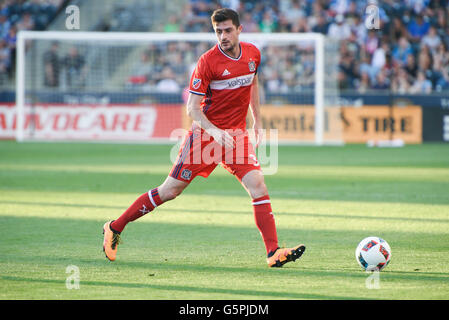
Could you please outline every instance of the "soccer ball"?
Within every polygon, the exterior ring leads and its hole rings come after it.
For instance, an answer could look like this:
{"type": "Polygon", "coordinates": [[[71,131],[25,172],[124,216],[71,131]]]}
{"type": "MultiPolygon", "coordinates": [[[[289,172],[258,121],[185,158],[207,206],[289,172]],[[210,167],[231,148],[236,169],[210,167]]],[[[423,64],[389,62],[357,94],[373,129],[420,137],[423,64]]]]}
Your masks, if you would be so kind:
{"type": "Polygon", "coordinates": [[[391,249],[388,243],[384,240],[378,237],[371,236],[364,239],[360,242],[355,251],[356,259],[358,263],[364,270],[371,271],[379,271],[383,269],[387,266],[390,261],[391,257],[391,249]]]}

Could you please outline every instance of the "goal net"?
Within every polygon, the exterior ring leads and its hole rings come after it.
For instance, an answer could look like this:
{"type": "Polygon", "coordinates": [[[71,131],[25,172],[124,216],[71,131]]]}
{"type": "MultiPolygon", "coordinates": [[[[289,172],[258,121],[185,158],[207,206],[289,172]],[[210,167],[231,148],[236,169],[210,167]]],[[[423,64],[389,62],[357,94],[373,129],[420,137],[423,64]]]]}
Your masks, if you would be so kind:
{"type": "MultiPolygon", "coordinates": [[[[186,116],[185,107],[190,76],[200,55],[216,44],[216,37],[210,33],[144,33],[52,32],[20,31],[17,42],[17,63],[16,106],[13,119],[16,139],[20,141],[101,141],[163,143],[169,142],[173,131],[181,128],[188,129],[190,121],[186,116]]],[[[317,144],[342,143],[342,127],[337,80],[338,68],[338,44],[320,34],[283,34],[242,33],[239,40],[253,43],[261,50],[262,60],[258,72],[261,101],[261,113],[264,129],[276,131],[279,142],[317,144]]]]}

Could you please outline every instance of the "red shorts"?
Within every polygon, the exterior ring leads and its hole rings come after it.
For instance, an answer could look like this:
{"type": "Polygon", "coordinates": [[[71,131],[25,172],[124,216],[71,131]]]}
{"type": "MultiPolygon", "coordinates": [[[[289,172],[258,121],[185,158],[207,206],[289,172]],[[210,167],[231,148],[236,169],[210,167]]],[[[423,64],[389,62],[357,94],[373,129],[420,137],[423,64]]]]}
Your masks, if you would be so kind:
{"type": "Polygon", "coordinates": [[[188,132],[180,148],[178,155],[169,175],[174,178],[186,182],[191,182],[197,175],[207,178],[219,163],[220,165],[232,174],[236,176],[239,181],[249,172],[253,170],[260,170],[261,168],[246,130],[240,130],[228,131],[233,137],[236,144],[235,148],[231,149],[223,147],[217,142],[201,128],[195,128],[188,132]]]}

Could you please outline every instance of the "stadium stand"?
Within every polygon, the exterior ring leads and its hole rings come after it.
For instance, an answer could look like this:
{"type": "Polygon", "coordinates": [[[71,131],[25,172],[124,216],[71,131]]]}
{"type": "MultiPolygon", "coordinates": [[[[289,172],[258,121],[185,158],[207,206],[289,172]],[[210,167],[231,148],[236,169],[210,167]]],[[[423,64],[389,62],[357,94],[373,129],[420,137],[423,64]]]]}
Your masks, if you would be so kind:
{"type": "Polygon", "coordinates": [[[16,35],[19,30],[44,30],[55,17],[66,1],[60,0],[38,0],[22,1],[4,0],[0,2],[0,86],[5,85],[9,82],[14,75],[16,35]]]}
{"type": "MultiPolygon", "coordinates": [[[[449,90],[449,6],[447,0],[410,0],[402,1],[384,0],[380,1],[350,0],[261,0],[185,0],[169,1],[165,6],[159,1],[132,0],[128,1],[87,1],[39,0],[21,1],[3,0],[0,9],[0,86],[12,78],[14,73],[14,49],[16,31],[23,29],[58,29],[52,21],[63,5],[75,2],[80,6],[81,14],[92,15],[83,22],[85,30],[123,31],[211,32],[210,13],[218,7],[232,7],[240,12],[245,32],[319,32],[340,39],[339,85],[342,92],[349,89],[360,93],[391,89],[393,93],[419,94],[449,90]],[[378,30],[367,30],[365,23],[367,5],[374,5],[379,8],[380,26],[378,30]],[[92,9],[93,3],[103,11],[92,9]]],[[[121,64],[133,67],[127,69],[138,70],[124,79],[120,72],[116,72],[121,78],[111,77],[116,85],[132,86],[144,90],[159,90],[172,92],[185,87],[191,68],[197,57],[174,54],[171,59],[161,55],[161,48],[150,47],[145,51],[131,52],[121,64]],[[146,63],[148,71],[150,58],[157,62],[151,66],[151,77],[138,65],[146,63]]],[[[301,60],[297,57],[286,57],[273,48],[267,50],[262,66],[261,81],[265,90],[284,92],[310,86],[309,75],[313,72],[308,63],[307,55],[301,54],[301,60]]],[[[172,52],[179,53],[185,43],[170,44],[172,52]]],[[[119,63],[116,71],[120,71],[119,63]]],[[[94,61],[87,59],[87,63],[94,61]]]]}
{"type": "MultiPolygon", "coordinates": [[[[380,1],[350,0],[323,0],[319,1],[299,0],[255,1],[250,0],[230,1],[191,0],[182,16],[186,18],[179,29],[187,31],[210,31],[209,21],[204,20],[218,6],[233,6],[241,13],[244,30],[252,32],[320,32],[341,40],[340,83],[340,89],[350,89],[362,92],[368,90],[391,89],[395,92],[408,93],[426,93],[449,89],[449,8],[448,1],[418,0],[397,1],[389,0],[380,1]],[[368,30],[365,26],[365,12],[367,4],[379,7],[380,25],[379,30],[368,30]]],[[[283,63],[276,63],[277,67],[276,91],[280,87],[287,90],[299,84],[291,83],[291,78],[300,79],[303,75],[300,71],[300,62],[291,57],[291,62],[297,71],[293,75],[282,70],[283,63]]],[[[263,68],[272,69],[268,65],[272,57],[268,57],[263,68]]],[[[265,82],[265,88],[269,90],[269,82],[265,82]]]]}
{"type": "MultiPolygon", "coordinates": [[[[79,7],[82,18],[81,31],[110,31],[123,32],[132,31],[139,32],[150,31],[156,28],[155,24],[165,19],[169,5],[161,7],[162,1],[130,0],[126,1],[112,0],[98,0],[94,1],[80,0],[1,0],[0,6],[0,88],[4,87],[14,88],[15,56],[15,47],[16,33],[20,30],[65,30],[65,8],[72,3],[79,7]]],[[[57,70],[64,75],[69,71],[64,63],[65,57],[57,63],[61,67],[57,70]]],[[[95,65],[95,60],[98,55],[93,54],[86,58],[86,64],[95,65]]],[[[86,68],[90,71],[95,71],[95,68],[86,68]]],[[[170,1],[176,4],[178,0],[170,1]]],[[[52,63],[56,61],[53,56],[52,63]]],[[[122,63],[118,62],[117,67],[122,63]]],[[[65,84],[66,80],[60,83],[65,84]]]]}
{"type": "MultiPolygon", "coordinates": [[[[308,0],[277,0],[273,1],[229,0],[216,1],[208,0],[190,0],[177,15],[172,15],[163,28],[164,31],[205,32],[212,31],[209,18],[213,10],[219,7],[232,7],[240,11],[243,27],[246,32],[319,32],[340,40],[339,86],[341,90],[354,90],[360,93],[368,91],[387,90],[391,89],[393,93],[422,94],[449,90],[449,10],[448,1],[412,0],[399,2],[390,0],[383,1],[337,0],[312,1],[308,0]],[[365,25],[366,5],[374,5],[379,8],[380,24],[379,29],[368,30],[365,25]]],[[[273,48],[267,50],[260,72],[261,82],[267,92],[283,92],[300,90],[311,86],[310,75],[313,71],[308,63],[307,55],[301,54],[301,59],[297,57],[286,57],[273,48]]],[[[157,81],[159,70],[153,70],[147,80],[140,75],[137,86],[149,88],[157,81]]],[[[178,69],[177,76],[170,76],[178,79],[180,86],[186,83],[186,75],[179,74],[185,70],[178,69]]],[[[165,72],[172,67],[169,60],[164,60],[165,72]]],[[[185,65],[190,65],[196,60],[186,56],[185,65]]],[[[131,74],[131,83],[137,79],[131,74]]]]}

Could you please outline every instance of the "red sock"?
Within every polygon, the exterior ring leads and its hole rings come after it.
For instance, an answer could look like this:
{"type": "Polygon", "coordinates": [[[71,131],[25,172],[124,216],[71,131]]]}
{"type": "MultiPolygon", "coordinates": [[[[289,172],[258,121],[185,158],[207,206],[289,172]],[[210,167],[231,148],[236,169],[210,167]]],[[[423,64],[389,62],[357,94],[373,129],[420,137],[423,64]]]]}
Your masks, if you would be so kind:
{"type": "Polygon", "coordinates": [[[128,223],[133,221],[154,210],[155,208],[163,203],[160,198],[158,192],[157,188],[151,190],[147,193],[142,194],[118,219],[112,222],[110,226],[113,230],[118,232],[122,232],[125,227],[128,223]]]}
{"type": "Polygon", "coordinates": [[[266,248],[267,254],[271,251],[277,250],[278,246],[278,242],[276,229],[274,217],[272,211],[270,199],[268,195],[253,200],[252,202],[254,211],[254,215],[256,224],[261,234],[266,248]]]}

